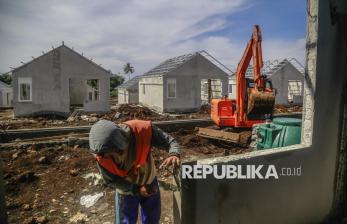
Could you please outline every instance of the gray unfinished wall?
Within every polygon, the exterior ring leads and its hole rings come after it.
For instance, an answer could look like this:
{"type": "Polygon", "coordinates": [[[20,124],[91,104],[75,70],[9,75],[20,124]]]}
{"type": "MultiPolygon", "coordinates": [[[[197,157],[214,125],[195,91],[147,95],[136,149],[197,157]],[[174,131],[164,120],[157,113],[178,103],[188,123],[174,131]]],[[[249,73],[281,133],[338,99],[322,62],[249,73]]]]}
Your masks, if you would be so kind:
{"type": "MultiPolygon", "coordinates": [[[[270,78],[275,89],[276,88],[277,89],[275,101],[276,104],[288,104],[288,81],[291,80],[297,80],[302,82],[302,86],[303,88],[304,77],[292,64],[288,63],[285,65],[270,76],[270,78]]],[[[301,98],[296,98],[297,103],[302,103],[303,96],[299,97],[301,98]]]]}
{"type": "Polygon", "coordinates": [[[15,116],[24,116],[44,112],[52,112],[62,114],[68,114],[70,109],[70,94],[69,87],[70,79],[81,79],[79,80],[95,79],[99,79],[99,99],[101,100],[91,102],[87,101],[84,102],[84,110],[92,112],[106,112],[110,110],[109,99],[109,89],[110,75],[105,71],[66,47],[62,46],[50,52],[45,55],[34,60],[30,63],[19,68],[13,71],[14,109],[15,116]],[[18,77],[32,77],[32,102],[18,102],[18,77]]]}
{"type": "Polygon", "coordinates": [[[164,93],[163,86],[163,77],[157,76],[158,77],[153,77],[149,76],[149,77],[144,76],[140,78],[139,83],[139,100],[140,104],[147,106],[160,112],[163,112],[164,109],[163,104],[163,91],[164,93]],[[145,87],[145,94],[143,91],[143,84],[145,87]]]}
{"type": "MultiPolygon", "coordinates": [[[[302,177],[281,177],[277,180],[220,180],[212,179],[192,181],[183,181],[182,214],[182,223],[294,223],[322,223],[328,216],[333,205],[338,153],[340,142],[340,131],[342,123],[342,92],[343,86],[346,81],[347,67],[347,57],[346,30],[341,28],[347,26],[346,21],[340,20],[333,26],[330,14],[329,1],[321,0],[308,0],[308,13],[306,68],[304,94],[304,104],[302,144],[290,147],[252,152],[246,154],[212,159],[198,160],[197,164],[261,164],[265,165],[274,164],[277,168],[286,167],[302,167],[302,177]]],[[[347,13],[347,2],[340,0],[340,4],[344,5],[343,14],[347,13]]]]}
{"type": "Polygon", "coordinates": [[[72,78],[69,82],[69,86],[70,104],[72,105],[76,105],[81,104],[82,106],[87,97],[87,85],[86,80],[80,79],[76,79],[72,78]]]}
{"type": "Polygon", "coordinates": [[[196,57],[181,66],[173,71],[168,73],[164,77],[163,95],[164,99],[164,112],[189,112],[198,110],[201,106],[201,79],[220,79],[222,83],[222,95],[227,95],[228,89],[228,75],[204,57],[198,54],[196,57]],[[167,79],[176,79],[176,98],[167,98],[167,79]]]}
{"type": "MultiPolygon", "coordinates": [[[[98,79],[99,87],[99,100],[95,101],[90,101],[86,100],[84,103],[84,110],[90,112],[106,112],[110,110],[109,97],[110,99],[110,74],[86,60],[85,58],[81,58],[78,54],[72,51],[67,48],[61,48],[61,61],[62,67],[61,71],[62,75],[62,85],[65,86],[69,84],[69,78],[76,78],[88,80],[89,79],[98,79]]],[[[69,91],[63,91],[63,105],[70,105],[69,96],[69,91]]]]}
{"type": "MultiPolygon", "coordinates": [[[[29,64],[25,65],[18,69],[13,71],[13,96],[14,116],[20,116],[29,115],[41,111],[55,111],[63,113],[69,113],[69,107],[65,105],[63,101],[62,102],[63,95],[62,91],[64,87],[61,82],[60,63],[60,51],[51,51],[44,56],[36,59],[29,64]],[[18,77],[32,77],[32,102],[18,102],[18,77]]],[[[68,84],[64,86],[68,87],[68,84]]]]}

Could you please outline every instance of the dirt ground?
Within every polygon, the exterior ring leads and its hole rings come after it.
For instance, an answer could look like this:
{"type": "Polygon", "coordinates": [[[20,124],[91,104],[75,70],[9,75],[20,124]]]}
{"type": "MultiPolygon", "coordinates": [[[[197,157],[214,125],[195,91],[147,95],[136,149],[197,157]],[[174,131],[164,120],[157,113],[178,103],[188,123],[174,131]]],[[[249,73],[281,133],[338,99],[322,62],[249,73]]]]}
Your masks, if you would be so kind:
{"type": "MultiPolygon", "coordinates": [[[[9,151],[1,151],[0,156],[4,163],[4,177],[6,185],[7,194],[6,198],[9,223],[105,223],[113,223],[114,217],[114,191],[108,187],[104,186],[93,174],[97,174],[96,165],[94,159],[87,149],[76,146],[72,147],[65,145],[56,146],[39,149],[34,146],[24,149],[18,149],[14,148],[9,151]],[[103,193],[103,196],[97,201],[95,205],[87,208],[79,203],[82,196],[97,194],[95,193],[103,193]],[[87,178],[86,175],[92,176],[87,178]]],[[[182,161],[193,160],[199,158],[205,158],[245,152],[247,149],[226,145],[219,144],[196,136],[194,131],[180,130],[171,134],[176,138],[182,147],[182,161]]],[[[167,170],[161,170],[158,174],[158,178],[161,186],[162,206],[162,214],[161,223],[173,223],[172,210],[172,178],[167,170]]],[[[166,151],[154,148],[152,151],[157,166],[168,156],[166,151]]]]}
{"type": "MultiPolygon", "coordinates": [[[[0,109],[0,130],[23,129],[56,127],[71,126],[78,126],[91,125],[101,119],[107,119],[116,122],[123,122],[132,119],[139,119],[157,121],[187,119],[210,118],[210,108],[207,106],[202,106],[198,112],[192,113],[174,114],[158,113],[146,107],[135,105],[124,104],[116,106],[108,113],[103,115],[99,115],[94,113],[89,113],[81,112],[69,118],[65,118],[53,115],[22,118],[13,118],[13,109],[0,109]]],[[[294,106],[276,105],[274,111],[275,114],[299,112],[302,112],[302,106],[294,106]]]]}
{"type": "Polygon", "coordinates": [[[124,104],[116,106],[108,113],[103,115],[100,115],[93,113],[80,112],[68,118],[51,115],[32,117],[14,118],[12,109],[0,109],[0,130],[22,129],[41,128],[71,126],[78,126],[91,125],[101,119],[107,119],[116,122],[123,122],[132,119],[139,119],[157,121],[183,119],[209,118],[209,108],[204,106],[196,113],[174,114],[160,114],[146,107],[135,105],[124,104]]]}
{"type": "MultiPolygon", "coordinates": [[[[104,223],[102,224],[113,223],[114,217],[114,190],[106,186],[98,179],[96,165],[93,157],[86,149],[78,146],[71,147],[64,144],[51,147],[38,148],[34,146],[27,148],[16,147],[8,151],[0,151],[0,157],[4,163],[4,177],[6,184],[6,198],[9,223],[104,223]],[[80,204],[81,196],[92,195],[102,192],[102,197],[92,206],[88,208],[80,204]]],[[[121,122],[131,119],[169,120],[180,119],[209,118],[210,111],[208,107],[204,107],[196,113],[188,114],[160,114],[145,107],[133,105],[121,105],[113,109],[110,113],[103,115],[79,113],[69,119],[52,116],[29,118],[13,118],[13,110],[0,110],[0,130],[65,126],[91,125],[100,119],[107,119],[116,122],[121,122]]],[[[201,158],[207,158],[244,153],[250,150],[249,149],[202,138],[196,135],[196,130],[190,131],[182,129],[172,133],[182,147],[182,161],[189,161],[201,158]]],[[[160,170],[158,174],[162,199],[162,214],[161,223],[172,223],[172,188],[173,178],[167,170],[160,170]]],[[[166,151],[154,148],[152,152],[156,160],[157,167],[168,156],[166,151]]],[[[294,107],[276,106],[275,113],[301,112],[301,107],[294,107]]]]}

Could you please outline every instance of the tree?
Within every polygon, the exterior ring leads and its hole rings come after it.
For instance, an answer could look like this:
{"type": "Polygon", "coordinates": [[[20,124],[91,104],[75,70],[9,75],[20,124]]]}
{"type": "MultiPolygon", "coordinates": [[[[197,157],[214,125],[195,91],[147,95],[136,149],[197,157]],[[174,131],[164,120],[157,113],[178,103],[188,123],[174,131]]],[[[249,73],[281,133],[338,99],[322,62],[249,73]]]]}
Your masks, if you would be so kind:
{"type": "Polygon", "coordinates": [[[110,89],[112,90],[116,88],[118,86],[124,82],[124,78],[122,76],[118,75],[113,75],[110,80],[110,89]]]}
{"type": "Polygon", "coordinates": [[[115,75],[111,77],[110,82],[110,92],[112,97],[116,97],[118,92],[117,91],[115,88],[124,82],[124,78],[118,74],[119,75],[115,75]]]}
{"type": "Polygon", "coordinates": [[[0,76],[0,81],[5,83],[9,85],[11,85],[12,80],[12,76],[8,73],[6,73],[1,75],[0,76]]]}
{"type": "Polygon", "coordinates": [[[130,77],[133,72],[134,74],[134,67],[128,62],[124,65],[123,70],[125,74],[128,74],[128,80],[130,80],[130,77]]]}

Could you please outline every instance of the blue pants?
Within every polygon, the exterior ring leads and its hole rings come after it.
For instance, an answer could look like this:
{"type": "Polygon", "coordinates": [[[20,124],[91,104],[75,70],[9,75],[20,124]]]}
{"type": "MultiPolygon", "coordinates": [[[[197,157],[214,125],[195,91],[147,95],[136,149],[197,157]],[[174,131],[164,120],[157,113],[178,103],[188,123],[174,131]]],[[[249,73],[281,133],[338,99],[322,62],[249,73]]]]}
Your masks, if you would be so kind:
{"type": "Polygon", "coordinates": [[[161,210],[161,205],[159,187],[158,182],[156,177],[151,184],[151,187],[157,187],[157,192],[153,194],[149,197],[145,197],[128,195],[124,195],[118,194],[118,198],[120,202],[118,207],[116,202],[115,223],[118,224],[136,224],[138,217],[138,209],[141,204],[141,218],[143,224],[158,224],[159,222],[161,210]]]}

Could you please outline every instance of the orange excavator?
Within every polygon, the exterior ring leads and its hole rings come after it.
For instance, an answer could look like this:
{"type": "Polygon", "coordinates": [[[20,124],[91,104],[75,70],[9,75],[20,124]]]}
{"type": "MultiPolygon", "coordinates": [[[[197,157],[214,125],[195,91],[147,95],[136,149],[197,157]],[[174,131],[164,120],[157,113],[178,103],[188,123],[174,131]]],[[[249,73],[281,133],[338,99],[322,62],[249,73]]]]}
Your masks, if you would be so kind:
{"type": "Polygon", "coordinates": [[[211,117],[213,121],[218,127],[218,129],[204,128],[200,128],[198,134],[205,137],[238,143],[245,144],[249,136],[242,131],[252,128],[254,124],[264,123],[266,119],[271,119],[274,107],[275,99],[275,90],[272,86],[271,81],[261,74],[261,68],[263,67],[261,42],[262,40],[260,27],[255,24],[251,38],[248,43],[246,48],[236,70],[236,88],[237,92],[235,100],[224,97],[221,99],[211,99],[211,117]],[[250,63],[251,59],[253,59],[254,80],[246,78],[247,69],[250,63]]]}

